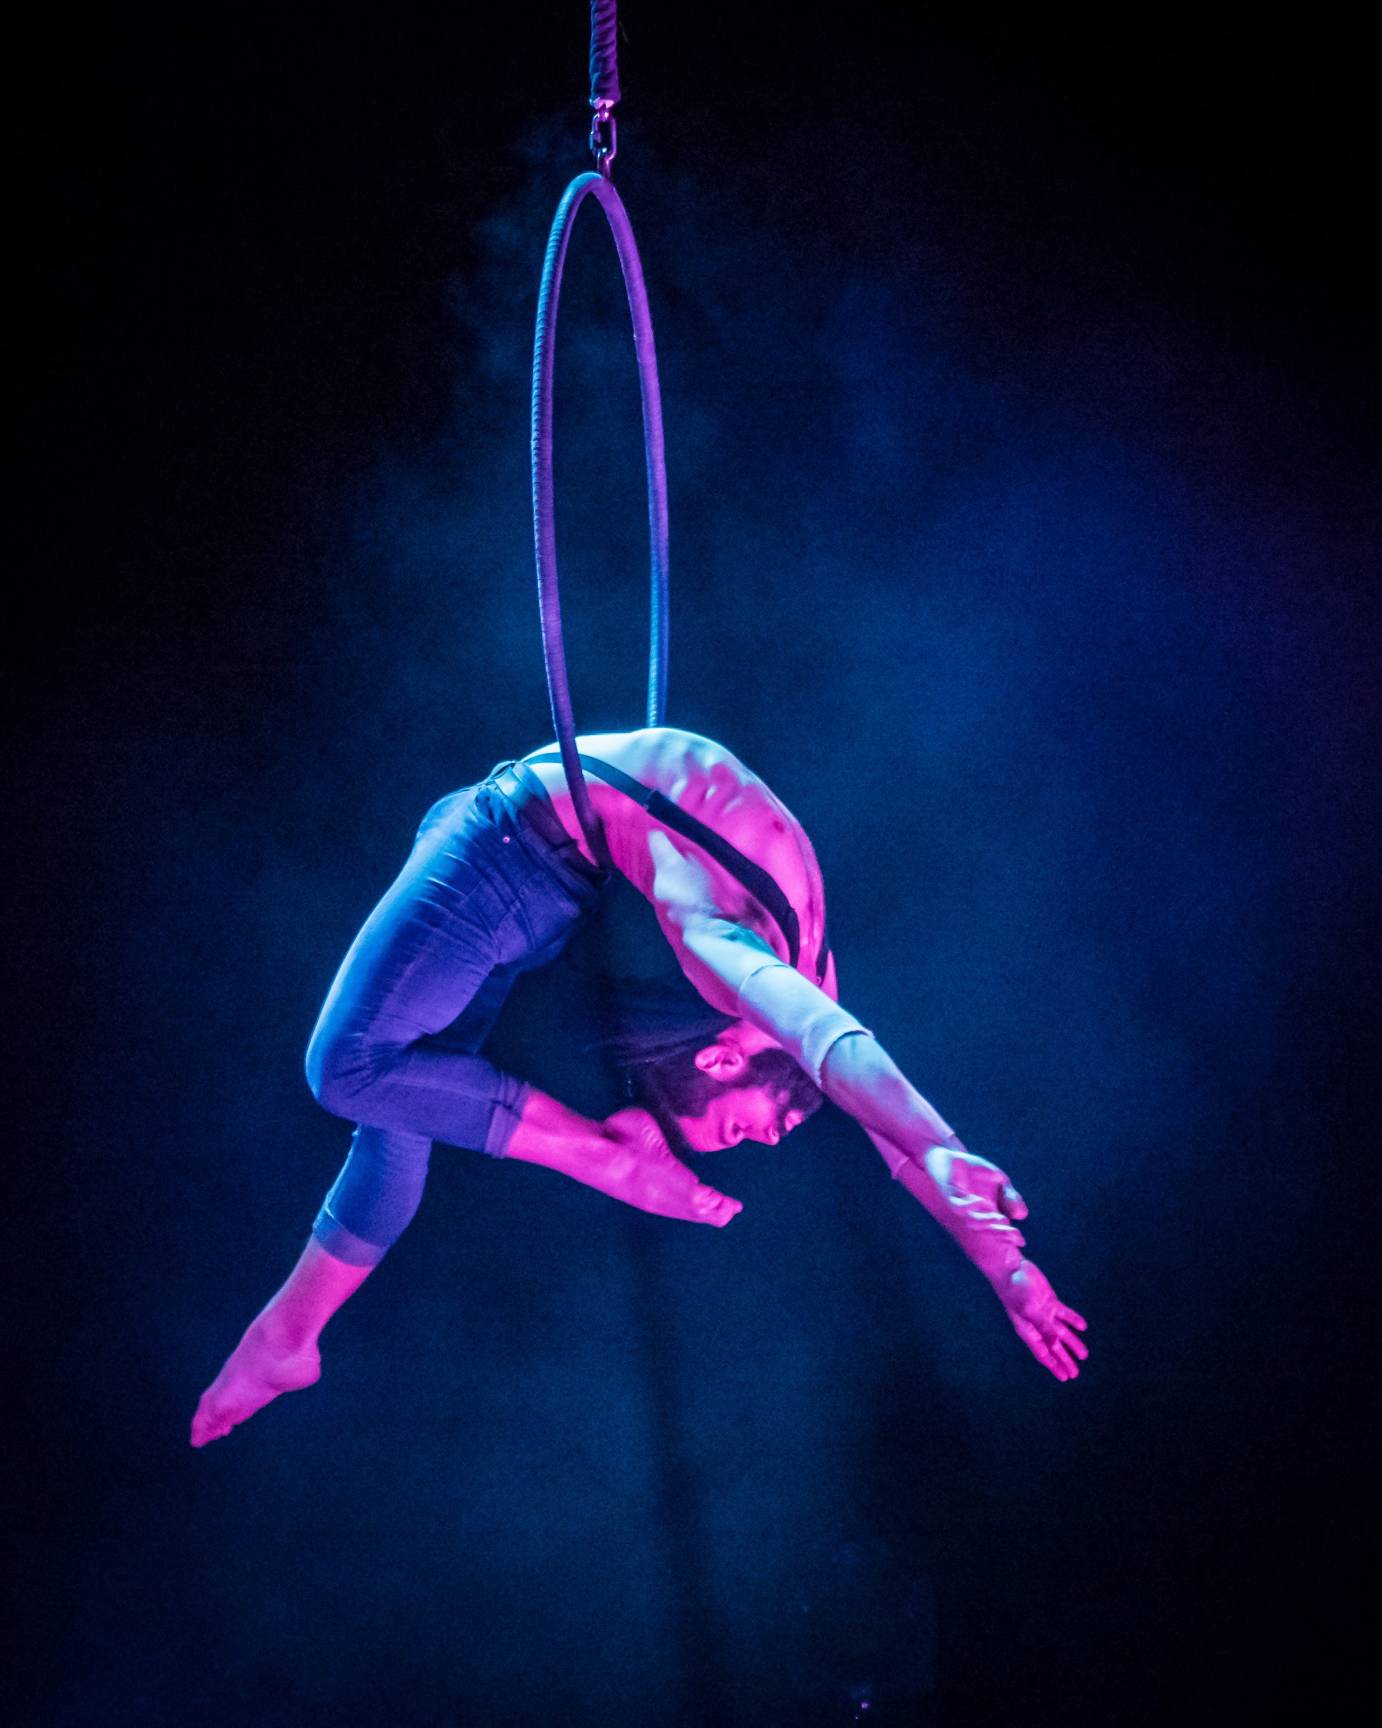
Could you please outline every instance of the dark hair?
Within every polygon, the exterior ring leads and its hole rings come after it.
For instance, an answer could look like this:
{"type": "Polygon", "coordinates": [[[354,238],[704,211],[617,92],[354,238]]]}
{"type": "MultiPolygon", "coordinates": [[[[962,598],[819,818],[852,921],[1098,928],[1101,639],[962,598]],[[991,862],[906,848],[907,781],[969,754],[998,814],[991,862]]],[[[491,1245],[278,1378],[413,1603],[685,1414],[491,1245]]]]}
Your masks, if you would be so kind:
{"type": "Polygon", "coordinates": [[[621,980],[604,1002],[607,1032],[585,1048],[599,1052],[622,1074],[627,1094],[648,1109],[675,1143],[675,1116],[702,1116],[716,1095],[744,1087],[763,1087],[788,1093],[783,1114],[795,1110],[805,1118],[820,1108],[824,1097],[792,1057],[782,1049],[763,1049],[748,1060],[742,1077],[732,1085],[718,1081],[695,1066],[695,1053],[713,1043],[724,1029],[738,1023],[735,1017],[710,1007],[683,977],[672,980],[621,980]]]}
{"type": "Polygon", "coordinates": [[[741,1078],[731,1084],[719,1081],[697,1067],[693,1058],[698,1050],[713,1041],[712,1037],[692,1040],[651,1060],[624,1065],[623,1071],[635,1097],[667,1128],[673,1116],[703,1116],[715,1097],[729,1090],[756,1087],[787,1093],[782,1115],[795,1111],[807,1118],[822,1106],[823,1095],[786,1050],[771,1048],[759,1051],[749,1058],[741,1078]]]}

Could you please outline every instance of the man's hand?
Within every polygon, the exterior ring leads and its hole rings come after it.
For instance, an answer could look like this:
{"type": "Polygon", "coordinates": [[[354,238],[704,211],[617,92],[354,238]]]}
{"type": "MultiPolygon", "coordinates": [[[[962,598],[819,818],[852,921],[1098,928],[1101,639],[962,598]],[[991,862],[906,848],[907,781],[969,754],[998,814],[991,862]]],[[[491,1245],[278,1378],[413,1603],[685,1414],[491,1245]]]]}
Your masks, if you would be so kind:
{"type": "Polygon", "coordinates": [[[1017,1333],[1040,1363],[1062,1381],[1079,1377],[1075,1358],[1086,1359],[1089,1351],[1072,1328],[1086,1329],[1084,1318],[1058,1300],[1041,1270],[1020,1253],[1026,1241],[1014,1222],[1028,1217],[1028,1207],[1005,1172],[990,1162],[953,1144],[927,1146],[917,1163],[885,1137],[868,1128],[868,1133],[893,1174],[951,1235],[996,1291],[1017,1333]]]}
{"type": "Polygon", "coordinates": [[[927,1145],[916,1158],[908,1157],[894,1144],[871,1129],[866,1130],[896,1178],[931,1214],[997,1290],[1020,1265],[1025,1239],[1013,1220],[1027,1217],[1027,1206],[1005,1173],[995,1165],[953,1143],[927,1145]]]}
{"type": "Polygon", "coordinates": [[[742,1203],[701,1182],[692,1170],[673,1154],[654,1117],[642,1107],[631,1106],[614,1113],[601,1124],[605,1146],[573,1173],[583,1182],[626,1203],[653,1214],[723,1227],[742,1209],[742,1203]]]}
{"type": "Polygon", "coordinates": [[[1087,1359],[1088,1349],[1072,1328],[1086,1329],[1085,1318],[1059,1301],[1041,1269],[1015,1252],[1026,1240],[1011,1221],[1026,1218],[1029,1209],[1005,1172],[986,1160],[968,1152],[938,1145],[927,1152],[925,1161],[946,1196],[947,1208],[962,1221],[963,1240],[984,1246],[972,1255],[978,1265],[993,1258],[992,1245],[1001,1244],[1002,1257],[985,1269],[1016,1331],[1038,1361],[1062,1381],[1079,1377],[1075,1358],[1087,1359]]]}
{"type": "MultiPolygon", "coordinates": [[[[926,1166],[943,1190],[950,1206],[963,1216],[965,1224],[981,1229],[987,1227],[1002,1229],[1004,1220],[1019,1220],[1028,1216],[1028,1208],[1006,1173],[981,1156],[943,1145],[928,1148],[925,1157],[926,1166]]],[[[1026,1245],[1023,1236],[1014,1229],[1009,1236],[1018,1245],[1026,1245]]]]}
{"type": "Polygon", "coordinates": [[[1072,1328],[1086,1329],[1087,1321],[1075,1311],[1059,1301],[1046,1277],[1034,1263],[1024,1259],[1003,1285],[995,1287],[1016,1332],[1039,1362],[1061,1381],[1079,1377],[1074,1358],[1087,1359],[1088,1349],[1072,1328]]]}

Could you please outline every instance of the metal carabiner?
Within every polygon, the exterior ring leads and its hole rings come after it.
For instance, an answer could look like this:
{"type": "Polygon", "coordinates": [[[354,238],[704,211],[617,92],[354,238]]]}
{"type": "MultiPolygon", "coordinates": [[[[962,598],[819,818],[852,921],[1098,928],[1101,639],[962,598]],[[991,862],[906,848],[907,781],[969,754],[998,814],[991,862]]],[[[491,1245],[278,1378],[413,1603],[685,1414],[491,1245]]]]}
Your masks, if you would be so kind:
{"type": "Polygon", "coordinates": [[[595,160],[597,171],[606,179],[610,179],[612,164],[617,152],[617,129],[612,109],[613,105],[608,99],[592,99],[591,105],[594,112],[589,138],[589,147],[595,160]]]}

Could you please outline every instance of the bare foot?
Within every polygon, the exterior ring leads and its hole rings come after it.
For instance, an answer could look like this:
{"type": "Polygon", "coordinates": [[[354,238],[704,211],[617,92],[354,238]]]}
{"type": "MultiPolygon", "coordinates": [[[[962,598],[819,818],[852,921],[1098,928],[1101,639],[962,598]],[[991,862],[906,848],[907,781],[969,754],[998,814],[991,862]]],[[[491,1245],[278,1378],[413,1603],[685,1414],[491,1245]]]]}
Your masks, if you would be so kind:
{"type": "Polygon", "coordinates": [[[656,1120],[643,1107],[628,1106],[603,1121],[606,1140],[576,1173],[579,1180],[637,1208],[658,1215],[724,1227],[742,1210],[742,1203],[705,1184],[671,1150],[656,1120]]]}
{"type": "Polygon", "coordinates": [[[271,1321],[262,1316],[253,1321],[211,1385],[203,1393],[191,1425],[190,1444],[197,1448],[228,1433],[232,1427],[244,1421],[283,1392],[309,1387],[320,1378],[320,1354],[315,1339],[294,1346],[277,1334],[271,1321]]]}

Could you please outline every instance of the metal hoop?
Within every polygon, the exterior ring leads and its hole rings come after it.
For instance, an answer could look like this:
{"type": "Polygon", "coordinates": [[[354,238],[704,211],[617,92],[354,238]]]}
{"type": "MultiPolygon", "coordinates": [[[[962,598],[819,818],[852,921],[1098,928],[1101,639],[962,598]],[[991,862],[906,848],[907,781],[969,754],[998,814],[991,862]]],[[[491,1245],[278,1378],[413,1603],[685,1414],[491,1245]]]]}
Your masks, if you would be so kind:
{"type": "Polygon", "coordinates": [[[652,326],[641,265],[628,214],[611,180],[591,171],[575,178],[564,192],[555,215],[544,260],[536,323],[533,365],[531,443],[535,548],[545,667],[554,726],[569,789],[580,824],[595,857],[608,869],[612,864],[579,762],[561,624],[553,471],[553,396],[556,330],[562,274],[574,218],[582,204],[592,193],[606,215],[616,246],[627,295],[640,382],[648,486],[651,598],[647,726],[664,724],[668,650],[668,514],[662,415],[652,326]]]}

